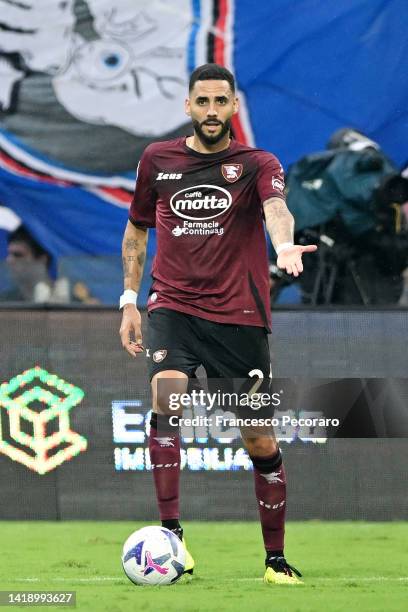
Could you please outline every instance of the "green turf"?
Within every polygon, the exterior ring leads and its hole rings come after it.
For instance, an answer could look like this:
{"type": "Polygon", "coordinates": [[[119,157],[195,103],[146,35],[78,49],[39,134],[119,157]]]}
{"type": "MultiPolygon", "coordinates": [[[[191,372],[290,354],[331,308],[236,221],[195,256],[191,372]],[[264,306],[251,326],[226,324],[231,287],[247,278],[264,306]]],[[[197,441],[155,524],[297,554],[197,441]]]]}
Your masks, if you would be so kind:
{"type": "Polygon", "coordinates": [[[191,612],[216,611],[284,612],[309,611],[386,612],[408,610],[408,564],[407,559],[408,525],[403,523],[368,523],[314,522],[290,523],[287,527],[286,551],[288,560],[303,572],[305,585],[301,587],[269,586],[262,583],[263,567],[263,554],[258,523],[184,523],[190,549],[196,560],[196,574],[190,582],[182,581],[171,587],[136,587],[129,582],[122,572],[120,560],[121,546],[126,537],[142,524],[119,522],[65,522],[59,523],[37,522],[0,522],[0,590],[75,590],[77,594],[77,609],[85,611],[129,612],[138,610],[191,612]]]}

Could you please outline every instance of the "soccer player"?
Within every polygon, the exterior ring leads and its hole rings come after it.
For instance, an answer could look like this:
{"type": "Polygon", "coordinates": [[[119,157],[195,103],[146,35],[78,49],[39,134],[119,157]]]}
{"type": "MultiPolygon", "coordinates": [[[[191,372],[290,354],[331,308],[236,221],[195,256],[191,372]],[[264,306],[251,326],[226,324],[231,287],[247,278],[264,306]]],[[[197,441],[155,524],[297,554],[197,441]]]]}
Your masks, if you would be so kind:
{"type": "MultiPolygon", "coordinates": [[[[152,270],[153,282],[148,302],[148,343],[146,349],[152,388],[153,402],[149,447],[157,500],[162,526],[171,529],[183,540],[183,531],[179,522],[180,441],[178,431],[169,426],[169,393],[184,393],[198,366],[203,365],[209,378],[248,378],[250,371],[259,370],[266,379],[271,371],[267,335],[271,326],[268,264],[264,222],[278,256],[277,265],[297,277],[302,271],[302,254],[316,250],[316,245],[302,246],[293,244],[294,222],[285,202],[283,168],[274,155],[239,143],[231,137],[231,118],[238,110],[234,76],[226,69],[214,63],[199,67],[191,74],[185,111],[191,118],[194,131],[192,136],[150,144],[145,150],[138,167],[136,186],[123,241],[124,292],[120,300],[123,315],[120,333],[123,347],[133,358],[143,351],[140,316],[136,300],[144,265],[148,227],[157,227],[157,251],[152,270]]],[[[272,431],[266,436],[242,431],[243,442],[253,463],[256,494],[266,554],[265,583],[298,584],[300,573],[287,563],[284,554],[284,527],[286,503],[286,478],[280,449],[272,431]]],[[[188,553],[186,571],[193,572],[194,561],[188,553]]]]}

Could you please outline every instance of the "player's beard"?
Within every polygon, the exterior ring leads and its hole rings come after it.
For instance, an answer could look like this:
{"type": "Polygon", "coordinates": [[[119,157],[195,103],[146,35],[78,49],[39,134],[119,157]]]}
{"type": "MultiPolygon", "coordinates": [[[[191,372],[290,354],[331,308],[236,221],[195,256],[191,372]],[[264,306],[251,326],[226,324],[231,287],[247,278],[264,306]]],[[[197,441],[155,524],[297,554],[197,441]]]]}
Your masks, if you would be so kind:
{"type": "Polygon", "coordinates": [[[225,122],[217,121],[218,124],[222,126],[218,134],[212,135],[208,135],[203,132],[202,126],[206,124],[209,120],[204,121],[200,123],[197,119],[192,121],[195,132],[202,143],[208,146],[214,145],[221,141],[228,132],[229,134],[231,127],[231,119],[227,119],[225,122]]]}

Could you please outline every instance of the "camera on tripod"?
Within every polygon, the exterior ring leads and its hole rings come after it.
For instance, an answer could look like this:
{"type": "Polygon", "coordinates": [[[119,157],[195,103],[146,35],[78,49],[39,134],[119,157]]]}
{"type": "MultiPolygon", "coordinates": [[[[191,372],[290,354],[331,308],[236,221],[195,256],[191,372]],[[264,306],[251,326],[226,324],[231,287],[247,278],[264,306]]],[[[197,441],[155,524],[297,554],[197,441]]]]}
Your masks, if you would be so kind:
{"type": "Polygon", "coordinates": [[[296,218],[297,233],[296,240],[300,243],[318,242],[319,250],[304,259],[304,272],[300,279],[303,303],[314,304],[363,304],[391,304],[397,302],[402,292],[403,280],[402,274],[408,263],[408,236],[406,219],[401,206],[408,198],[408,181],[380,149],[379,145],[361,133],[348,127],[334,133],[329,142],[327,151],[306,156],[289,169],[287,180],[287,205],[296,218]]]}

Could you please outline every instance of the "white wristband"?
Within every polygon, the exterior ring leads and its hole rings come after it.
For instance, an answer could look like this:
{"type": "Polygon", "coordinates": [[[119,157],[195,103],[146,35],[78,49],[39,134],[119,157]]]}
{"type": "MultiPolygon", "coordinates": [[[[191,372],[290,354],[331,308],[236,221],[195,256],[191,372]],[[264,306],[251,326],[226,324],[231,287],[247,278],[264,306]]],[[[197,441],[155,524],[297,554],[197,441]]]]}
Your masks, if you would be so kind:
{"type": "Polygon", "coordinates": [[[283,251],[295,245],[291,242],[285,242],[287,243],[282,243],[275,248],[275,250],[278,256],[282,251],[283,251]]]}
{"type": "Polygon", "coordinates": [[[138,293],[130,289],[126,289],[122,295],[120,297],[119,308],[121,309],[127,304],[132,304],[136,306],[137,304],[137,299],[138,293]]]}

